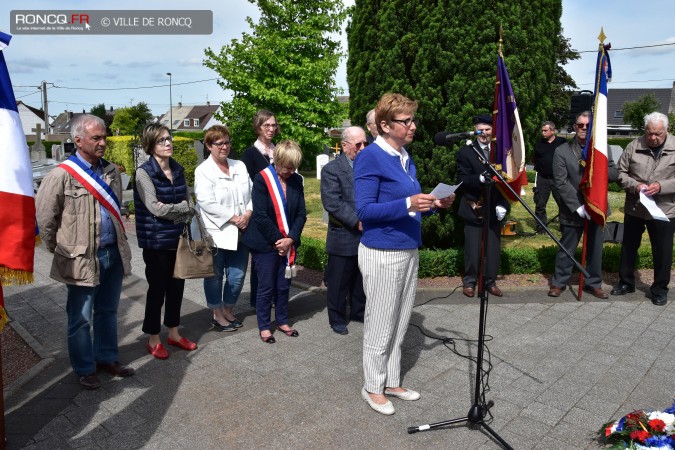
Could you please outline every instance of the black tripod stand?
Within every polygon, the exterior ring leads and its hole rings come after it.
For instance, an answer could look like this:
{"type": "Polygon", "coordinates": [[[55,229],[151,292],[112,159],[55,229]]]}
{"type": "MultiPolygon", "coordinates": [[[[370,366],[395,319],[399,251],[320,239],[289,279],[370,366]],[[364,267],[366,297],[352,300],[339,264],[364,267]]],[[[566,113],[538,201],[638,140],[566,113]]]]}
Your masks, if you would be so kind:
{"type": "Polygon", "coordinates": [[[473,145],[472,147],[477,158],[485,168],[483,175],[485,182],[483,188],[484,205],[483,209],[484,213],[482,236],[481,260],[478,284],[479,288],[480,306],[478,338],[478,348],[476,361],[477,365],[475,376],[475,381],[473,402],[467,416],[419,426],[408,427],[407,432],[411,434],[453,424],[464,423],[482,427],[507,450],[514,449],[487,424],[485,418],[494,403],[493,401],[485,402],[484,395],[481,391],[483,371],[483,365],[487,317],[488,293],[486,282],[487,255],[486,251],[489,235],[489,217],[491,213],[490,197],[493,181],[493,176],[499,180],[524,207],[530,214],[573,262],[577,269],[585,275],[589,276],[582,266],[551,232],[547,227],[524,202],[520,196],[511,188],[498,170],[493,167],[473,145]]]}

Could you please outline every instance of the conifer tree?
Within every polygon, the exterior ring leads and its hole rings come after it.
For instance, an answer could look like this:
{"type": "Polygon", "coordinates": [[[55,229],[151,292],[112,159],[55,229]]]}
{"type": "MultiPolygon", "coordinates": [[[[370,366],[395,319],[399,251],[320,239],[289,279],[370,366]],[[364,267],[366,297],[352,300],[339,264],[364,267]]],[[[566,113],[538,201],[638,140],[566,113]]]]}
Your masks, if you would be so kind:
{"type": "MultiPolygon", "coordinates": [[[[444,148],[434,146],[432,140],[435,133],[442,130],[463,131],[471,129],[472,117],[477,114],[491,114],[493,104],[499,30],[503,29],[503,53],[513,86],[526,140],[530,149],[539,137],[539,125],[553,109],[551,84],[556,75],[562,8],[561,0],[524,1],[446,0],[356,0],[347,29],[349,49],[347,70],[350,98],[350,117],[353,123],[364,123],[365,115],[386,91],[398,92],[420,102],[417,116],[420,120],[415,140],[409,149],[418,167],[418,176],[425,192],[430,192],[438,182],[453,182],[455,175],[455,153],[460,145],[444,148]]],[[[455,223],[454,214],[441,214],[423,222],[424,243],[430,247],[446,247],[456,245],[462,236],[460,225],[455,223]]]]}

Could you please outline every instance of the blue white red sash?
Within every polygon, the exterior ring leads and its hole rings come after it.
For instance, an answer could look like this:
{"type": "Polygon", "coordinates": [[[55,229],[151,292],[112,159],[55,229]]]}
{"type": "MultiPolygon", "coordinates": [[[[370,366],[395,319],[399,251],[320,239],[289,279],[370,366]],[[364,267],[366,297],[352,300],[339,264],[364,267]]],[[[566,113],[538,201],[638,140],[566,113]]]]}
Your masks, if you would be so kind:
{"type": "MultiPolygon", "coordinates": [[[[288,213],[286,198],[283,192],[278,176],[274,167],[270,165],[260,172],[269,192],[275,212],[277,225],[281,233],[285,238],[288,237],[289,229],[287,213],[288,213]]],[[[296,275],[296,270],[295,263],[296,253],[295,246],[291,244],[287,259],[287,265],[284,277],[289,279],[296,275]]]]}
{"type": "Polygon", "coordinates": [[[119,199],[109,185],[93,170],[78,159],[76,155],[71,155],[68,159],[58,166],[62,168],[83,185],[118,221],[124,231],[124,224],[121,218],[119,199]]]}

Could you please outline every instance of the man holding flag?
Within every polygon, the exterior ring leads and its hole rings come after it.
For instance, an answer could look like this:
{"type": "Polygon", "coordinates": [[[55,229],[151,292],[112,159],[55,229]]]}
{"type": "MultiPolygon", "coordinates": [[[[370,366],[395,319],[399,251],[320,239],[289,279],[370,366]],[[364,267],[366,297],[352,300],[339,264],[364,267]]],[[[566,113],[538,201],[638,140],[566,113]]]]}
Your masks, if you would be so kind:
{"type": "MultiPolygon", "coordinates": [[[[601,299],[607,299],[608,295],[602,288],[601,269],[603,241],[603,230],[597,222],[591,220],[586,205],[586,197],[579,187],[586,168],[586,161],[583,156],[583,150],[586,144],[587,134],[591,118],[590,110],[578,114],[573,127],[576,136],[568,143],[563,144],[555,150],[553,164],[554,188],[558,193],[560,200],[559,218],[562,235],[560,240],[562,244],[570,253],[574,254],[584,232],[584,220],[588,221],[586,233],[587,237],[588,261],[586,268],[590,275],[585,281],[584,290],[601,299]]],[[[563,251],[559,249],[556,259],[554,275],[551,280],[548,296],[559,297],[564,289],[572,273],[573,263],[563,251]]],[[[613,181],[618,179],[618,173],[611,156],[606,161],[608,179],[613,181]]],[[[606,197],[607,187],[606,182],[604,188],[606,197]]]]}

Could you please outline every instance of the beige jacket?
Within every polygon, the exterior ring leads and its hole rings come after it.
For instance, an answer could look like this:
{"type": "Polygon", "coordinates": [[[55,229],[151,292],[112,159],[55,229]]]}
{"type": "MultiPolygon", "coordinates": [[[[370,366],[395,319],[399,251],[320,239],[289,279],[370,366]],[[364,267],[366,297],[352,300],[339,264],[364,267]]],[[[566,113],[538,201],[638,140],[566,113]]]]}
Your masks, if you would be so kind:
{"type": "Polygon", "coordinates": [[[668,218],[675,218],[675,136],[668,134],[665,141],[664,146],[657,159],[655,159],[651,150],[647,145],[643,136],[630,142],[619,159],[619,181],[626,192],[624,211],[625,213],[645,219],[651,219],[651,214],[639,203],[639,194],[635,188],[640,184],[648,185],[657,181],[661,187],[661,191],[653,197],[658,207],[665,213],[668,218]]]}
{"type": "MultiPolygon", "coordinates": [[[[36,214],[41,237],[49,251],[54,254],[50,275],[54,279],[66,284],[86,286],[95,286],[99,284],[99,264],[96,256],[100,241],[101,218],[98,201],[87,191],[85,187],[62,168],[56,167],[44,178],[36,195],[36,214]]],[[[123,263],[125,276],[131,273],[131,253],[125,233],[117,220],[113,218],[120,255],[123,263]]],[[[103,179],[107,182],[120,200],[122,196],[120,172],[115,164],[102,160],[103,165],[103,179]]]]}

